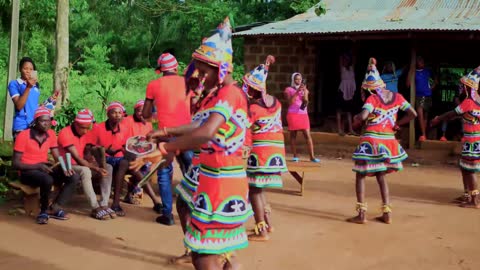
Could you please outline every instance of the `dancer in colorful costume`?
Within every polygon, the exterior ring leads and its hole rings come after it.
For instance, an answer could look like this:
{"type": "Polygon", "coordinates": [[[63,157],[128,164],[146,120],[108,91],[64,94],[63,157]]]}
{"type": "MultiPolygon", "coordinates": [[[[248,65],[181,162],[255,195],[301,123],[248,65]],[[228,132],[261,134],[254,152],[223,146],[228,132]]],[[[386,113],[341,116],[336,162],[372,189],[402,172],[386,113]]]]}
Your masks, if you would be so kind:
{"type": "Polygon", "coordinates": [[[462,140],[463,144],[463,148],[459,164],[461,170],[465,192],[464,198],[461,202],[460,206],[470,208],[480,208],[478,184],[477,183],[475,173],[480,171],[480,97],[478,92],[480,77],[480,66],[468,74],[460,79],[461,85],[461,95],[466,94],[466,97],[456,109],[436,117],[432,121],[432,125],[436,125],[444,121],[449,120],[459,115],[463,115],[464,136],[462,140]]]}
{"type": "Polygon", "coordinates": [[[250,114],[252,147],[247,164],[247,174],[249,182],[249,196],[251,200],[256,225],[254,231],[256,233],[249,236],[249,240],[260,241],[267,241],[269,238],[268,233],[272,231],[272,227],[269,221],[269,215],[270,211],[266,203],[266,199],[263,190],[265,188],[282,188],[282,182],[281,173],[286,171],[286,166],[284,142],[283,129],[281,119],[281,103],[274,97],[267,94],[266,86],[266,82],[269,66],[275,62],[274,56],[268,56],[265,64],[260,65],[249,73],[243,77],[243,90],[248,93],[249,99],[249,110],[250,114]]]}
{"type": "Polygon", "coordinates": [[[366,121],[366,129],[360,139],[360,143],[353,154],[353,159],[355,163],[353,170],[356,174],[357,216],[349,219],[347,221],[362,224],[366,223],[366,218],[367,204],[365,201],[365,176],[375,176],[379,185],[383,202],[382,209],[383,215],[377,219],[383,222],[389,224],[391,223],[391,209],[388,186],[385,177],[386,174],[397,171],[402,170],[402,161],[408,157],[406,153],[395,137],[395,132],[401,126],[408,123],[416,117],[416,112],[401,94],[388,91],[376,68],[376,59],[370,58],[366,75],[362,85],[362,89],[367,97],[362,112],[358,114],[354,117],[355,126],[361,126],[362,122],[366,121]],[[397,121],[397,114],[399,110],[405,111],[407,113],[404,117],[397,121]]]}
{"type": "Polygon", "coordinates": [[[182,150],[200,148],[200,165],[199,184],[193,198],[194,208],[191,214],[191,219],[187,225],[184,242],[187,248],[192,249],[192,260],[196,269],[222,269],[239,267],[232,256],[233,251],[248,247],[248,238],[243,223],[253,214],[248,201],[248,183],[242,157],[242,151],[248,119],[247,115],[248,107],[246,94],[236,86],[231,74],[233,70],[232,60],[231,33],[231,27],[228,17],[224,22],[220,25],[214,35],[204,40],[201,46],[192,54],[201,79],[206,77],[205,82],[206,96],[201,109],[194,115],[194,120],[200,121],[200,126],[193,128],[174,141],[166,143],[160,143],[158,151],[131,163],[131,169],[138,169],[147,161],[155,162],[164,157],[171,158],[172,154],[182,150]]]}

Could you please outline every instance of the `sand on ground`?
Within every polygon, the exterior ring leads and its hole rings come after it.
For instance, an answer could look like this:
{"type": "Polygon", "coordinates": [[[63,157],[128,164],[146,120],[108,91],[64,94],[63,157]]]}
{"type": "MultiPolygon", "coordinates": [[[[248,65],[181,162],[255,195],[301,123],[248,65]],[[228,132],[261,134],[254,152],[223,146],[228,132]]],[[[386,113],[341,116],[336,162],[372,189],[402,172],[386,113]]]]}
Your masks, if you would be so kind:
{"type": "MultiPolygon", "coordinates": [[[[351,171],[351,160],[324,159],[316,172],[306,173],[306,193],[302,198],[295,193],[300,187],[289,174],[284,177],[285,189],[268,191],[267,196],[273,208],[273,221],[276,229],[268,243],[251,242],[248,248],[237,253],[244,269],[273,269],[277,270],[306,269],[357,269],[478,269],[478,258],[480,234],[480,210],[463,209],[448,202],[463,193],[459,171],[454,167],[415,167],[405,164],[405,171],[388,176],[393,208],[393,224],[387,225],[373,221],[380,213],[381,200],[375,178],[370,178],[367,183],[368,225],[348,224],[345,219],[355,214],[354,175],[351,171]]],[[[68,221],[51,220],[47,226],[36,225],[33,218],[7,215],[12,203],[0,207],[0,269],[73,270],[92,269],[194,269],[188,265],[180,266],[168,265],[168,258],[183,253],[182,232],[177,218],[175,226],[168,227],[154,223],[156,215],[152,210],[150,201],[146,198],[141,206],[124,205],[128,216],[107,221],[98,221],[89,217],[88,205],[82,196],[76,196],[71,205],[72,218],[68,221]]],[[[247,223],[247,228],[253,228],[253,219],[247,223]]]]}

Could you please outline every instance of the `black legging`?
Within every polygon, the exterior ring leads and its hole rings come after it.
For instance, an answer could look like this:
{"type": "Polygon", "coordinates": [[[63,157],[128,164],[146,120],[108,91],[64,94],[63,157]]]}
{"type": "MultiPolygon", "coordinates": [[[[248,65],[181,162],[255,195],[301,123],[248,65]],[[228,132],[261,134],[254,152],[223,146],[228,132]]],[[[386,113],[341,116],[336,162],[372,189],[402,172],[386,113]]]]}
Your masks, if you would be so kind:
{"type": "Polygon", "coordinates": [[[59,167],[58,167],[50,174],[40,170],[25,170],[21,171],[21,175],[20,179],[22,183],[34,187],[40,187],[40,195],[41,211],[44,212],[48,209],[49,199],[51,191],[52,185],[61,186],[60,192],[55,200],[56,207],[61,207],[66,205],[71,198],[75,190],[76,185],[79,180],[79,175],[75,174],[70,177],[66,177],[63,173],[59,167]]]}

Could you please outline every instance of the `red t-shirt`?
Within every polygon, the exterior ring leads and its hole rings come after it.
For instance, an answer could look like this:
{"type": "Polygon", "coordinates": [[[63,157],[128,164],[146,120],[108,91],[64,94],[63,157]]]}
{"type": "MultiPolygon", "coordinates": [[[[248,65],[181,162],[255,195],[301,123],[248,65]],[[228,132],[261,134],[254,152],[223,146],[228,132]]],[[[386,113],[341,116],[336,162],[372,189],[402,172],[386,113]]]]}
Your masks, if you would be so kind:
{"type": "MultiPolygon", "coordinates": [[[[81,137],[75,130],[73,125],[66,127],[59,132],[58,137],[58,143],[60,150],[61,155],[66,155],[64,154],[71,151],[67,150],[72,146],[74,146],[80,158],[84,159],[84,151],[87,144],[96,144],[93,140],[92,132],[91,131],[81,137]]],[[[72,158],[72,164],[77,164],[77,162],[72,158]]]]}
{"type": "Polygon", "coordinates": [[[52,129],[48,130],[47,135],[47,139],[43,143],[39,143],[34,137],[31,129],[26,129],[18,134],[15,141],[14,150],[15,152],[22,153],[21,160],[22,163],[27,164],[48,163],[48,153],[51,148],[58,148],[56,133],[52,129]]]}
{"type": "Polygon", "coordinates": [[[186,93],[186,88],[184,78],[177,75],[167,75],[152,81],[148,84],[146,92],[146,98],[154,101],[157,110],[158,126],[159,128],[168,127],[176,127],[188,124],[191,122],[190,109],[190,98],[186,93]]]}
{"type": "MultiPolygon", "coordinates": [[[[106,151],[111,145],[113,150],[123,149],[125,145],[128,138],[128,129],[126,125],[122,121],[116,130],[112,130],[110,126],[106,124],[107,122],[100,123],[91,131],[92,141],[95,145],[104,147],[106,151]]],[[[124,157],[123,151],[119,151],[114,157],[124,157]]],[[[109,156],[108,154],[105,155],[109,156]]]]}
{"type": "Polygon", "coordinates": [[[153,130],[153,127],[151,122],[146,122],[144,123],[135,121],[134,116],[132,115],[124,119],[123,121],[128,130],[128,137],[130,137],[140,135],[146,136],[147,134],[153,130]]]}

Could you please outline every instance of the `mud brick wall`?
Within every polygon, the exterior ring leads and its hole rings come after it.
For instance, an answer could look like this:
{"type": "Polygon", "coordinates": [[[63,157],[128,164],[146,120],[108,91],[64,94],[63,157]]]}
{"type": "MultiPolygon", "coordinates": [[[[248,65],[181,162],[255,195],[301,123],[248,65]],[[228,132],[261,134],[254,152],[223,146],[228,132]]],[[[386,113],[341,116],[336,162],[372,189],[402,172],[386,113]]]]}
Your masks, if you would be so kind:
{"type": "MultiPolygon", "coordinates": [[[[267,83],[267,87],[268,93],[278,98],[282,101],[284,115],[287,108],[283,96],[283,92],[286,87],[290,85],[291,78],[291,74],[295,72],[301,72],[307,80],[308,89],[310,90],[310,100],[315,100],[315,86],[316,48],[314,44],[307,40],[302,40],[297,37],[244,37],[244,61],[245,71],[249,71],[265,61],[266,57],[270,54],[276,57],[276,62],[270,68],[267,83]]],[[[309,107],[312,107],[313,103],[311,101],[309,107]]],[[[284,117],[284,125],[286,124],[284,117]]]]}

